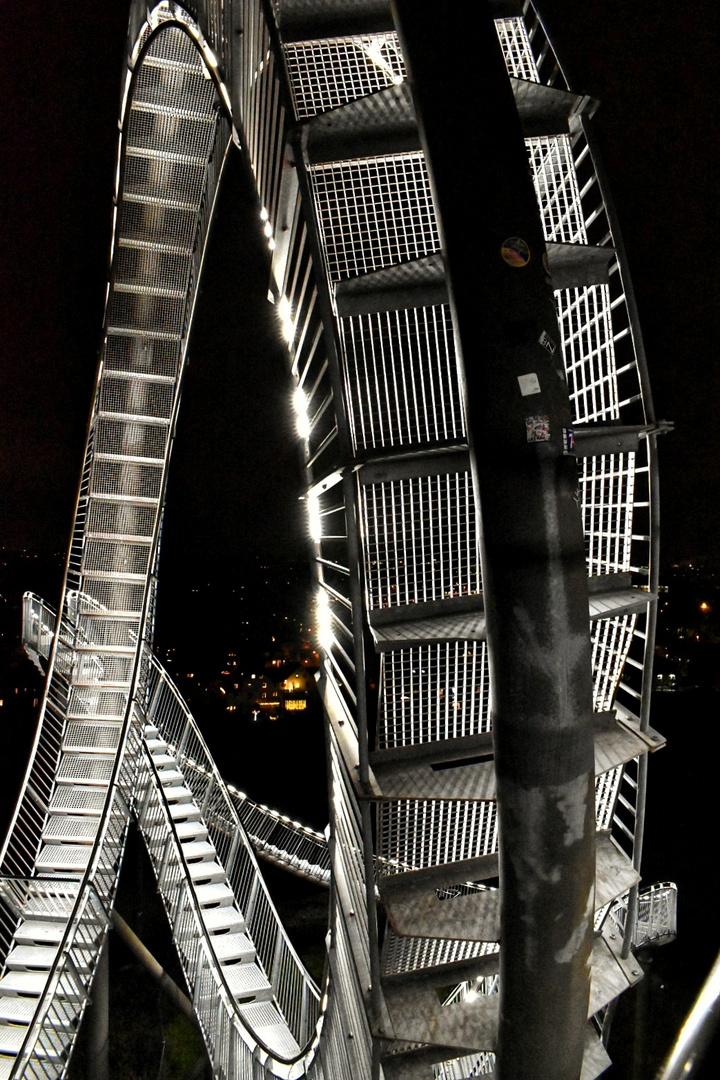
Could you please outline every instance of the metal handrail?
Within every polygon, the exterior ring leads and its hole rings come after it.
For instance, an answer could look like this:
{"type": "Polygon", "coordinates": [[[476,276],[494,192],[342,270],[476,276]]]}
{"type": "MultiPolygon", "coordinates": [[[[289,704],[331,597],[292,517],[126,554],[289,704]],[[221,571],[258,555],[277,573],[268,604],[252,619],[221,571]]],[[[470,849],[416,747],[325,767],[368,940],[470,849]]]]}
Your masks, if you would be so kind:
{"type": "MultiPolygon", "coordinates": [[[[201,809],[212,842],[228,877],[228,882],[246,919],[249,933],[264,967],[272,981],[273,968],[281,968],[287,972],[294,971],[293,981],[302,992],[320,997],[315,984],[305,970],[286,934],[261,875],[250,843],[236,809],[197,725],[177,690],[157,660],[152,659],[150,675],[150,702],[145,715],[146,723],[155,727],[171,748],[187,785],[201,809]]],[[[299,1005],[287,986],[274,986],[282,1014],[287,1018],[299,1005]]],[[[299,1044],[306,1040],[301,1031],[296,1037],[299,1044]]]]}
{"type": "MultiPolygon", "coordinates": [[[[158,879],[160,890],[173,931],[173,937],[192,996],[195,1009],[216,1068],[220,1065],[227,1067],[232,1051],[227,1030],[221,1046],[214,1034],[229,1023],[239,1039],[252,1049],[258,1042],[279,1067],[274,1075],[282,1075],[282,1066],[296,1060],[299,1055],[285,1056],[260,1038],[233,997],[213,947],[213,940],[205,928],[199,903],[193,889],[182,849],[161,782],[146,746],[143,757],[142,795],[138,818],[158,879]]],[[[224,865],[241,911],[245,914],[248,934],[257,950],[260,964],[273,985],[276,1005],[294,1038],[305,1050],[311,1041],[320,1012],[320,994],[285,935],[238,822],[237,834],[243,847],[229,865],[224,865]],[[255,898],[253,905],[243,904],[242,891],[255,898]]],[[[204,818],[212,842],[219,835],[214,814],[204,818]]]]}
{"type": "Polygon", "coordinates": [[[720,1022],[720,954],[719,954],[682,1028],[674,1045],[657,1076],[657,1080],[684,1080],[695,1074],[707,1051],[720,1022]]]}
{"type": "MultiPolygon", "coordinates": [[[[327,840],[323,834],[264,805],[256,802],[228,783],[226,789],[240,821],[257,853],[280,865],[291,872],[325,885],[330,883],[330,860],[327,840]]],[[[27,591],[24,596],[22,639],[24,648],[32,660],[44,671],[39,661],[47,659],[57,619],[56,611],[37,595],[27,591]]],[[[176,699],[196,730],[197,725],[167,673],[155,657],[153,667],[163,681],[169,684],[176,699]]],[[[61,637],[69,632],[61,626],[61,637]]]]}

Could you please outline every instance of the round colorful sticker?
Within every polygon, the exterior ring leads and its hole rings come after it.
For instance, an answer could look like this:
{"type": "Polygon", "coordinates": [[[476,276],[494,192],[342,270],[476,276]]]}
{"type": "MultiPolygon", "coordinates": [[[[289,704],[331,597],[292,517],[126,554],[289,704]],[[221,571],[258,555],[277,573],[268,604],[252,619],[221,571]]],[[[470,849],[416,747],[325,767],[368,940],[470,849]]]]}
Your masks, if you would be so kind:
{"type": "Polygon", "coordinates": [[[531,257],[531,253],[527,244],[522,238],[516,237],[510,237],[504,241],[501,247],[501,254],[504,261],[509,265],[515,267],[523,267],[527,265],[531,257]]]}

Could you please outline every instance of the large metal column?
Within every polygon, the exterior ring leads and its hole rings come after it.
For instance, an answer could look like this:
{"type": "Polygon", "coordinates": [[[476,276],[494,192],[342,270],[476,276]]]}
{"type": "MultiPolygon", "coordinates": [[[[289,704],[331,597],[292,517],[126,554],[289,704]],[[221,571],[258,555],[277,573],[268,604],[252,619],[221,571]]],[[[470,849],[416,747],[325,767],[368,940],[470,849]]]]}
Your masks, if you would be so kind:
{"type": "Polygon", "coordinates": [[[456,21],[399,0],[396,9],[431,173],[465,374],[474,471],[483,524],[482,561],[492,683],[494,739],[500,826],[501,942],[501,1012],[498,1045],[498,1074],[505,1080],[526,1080],[531,1074],[549,1080],[577,1080],[580,1073],[588,1009],[594,890],[594,807],[591,675],[585,559],[574,459],[564,456],[564,432],[571,420],[553,299],[543,260],[545,250],[518,117],[489,13],[484,33],[463,34],[456,21]]]}

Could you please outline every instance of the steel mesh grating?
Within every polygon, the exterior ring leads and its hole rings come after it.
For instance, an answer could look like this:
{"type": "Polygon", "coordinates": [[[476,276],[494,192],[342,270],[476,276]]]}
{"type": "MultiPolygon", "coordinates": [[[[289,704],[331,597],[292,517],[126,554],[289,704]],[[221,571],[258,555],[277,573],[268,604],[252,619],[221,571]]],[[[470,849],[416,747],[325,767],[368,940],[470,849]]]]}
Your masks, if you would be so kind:
{"type": "Polygon", "coordinates": [[[198,207],[202,197],[205,185],[205,160],[180,160],[157,151],[133,146],[126,155],[123,182],[124,197],[132,202],[146,199],[180,203],[186,207],[198,207]]]}
{"type": "Polygon", "coordinates": [[[378,835],[378,854],[384,862],[379,865],[383,873],[398,873],[414,868],[423,868],[491,854],[497,850],[497,822],[496,803],[489,801],[437,800],[390,800],[377,805],[378,835]]]}
{"type": "Polygon", "coordinates": [[[91,743],[94,748],[100,750],[115,750],[119,743],[121,731],[120,725],[99,725],[95,723],[73,722],[68,725],[63,742],[64,749],[72,749],[78,747],[86,747],[91,743]]]}
{"type": "Polygon", "coordinates": [[[178,332],[182,329],[186,303],[185,295],[170,298],[162,296],[154,295],[146,290],[139,292],[124,292],[116,285],[111,294],[108,310],[108,318],[112,326],[126,329],[152,332],[178,332]]]}
{"type": "Polygon", "coordinates": [[[95,690],[85,687],[72,687],[68,709],[68,716],[73,718],[94,717],[122,719],[127,701],[127,693],[121,691],[101,690],[95,690]]]}
{"type": "Polygon", "coordinates": [[[85,644],[99,648],[106,647],[116,647],[134,650],[139,630],[139,622],[135,619],[118,620],[84,614],[78,619],[78,626],[79,632],[85,644]]]}
{"type": "Polygon", "coordinates": [[[608,286],[588,286],[581,288],[563,290],[555,293],[573,420],[577,423],[606,419],[616,419],[619,414],[615,354],[610,296],[608,286]]]}
{"type": "Polygon", "coordinates": [[[79,655],[73,676],[73,680],[76,684],[92,682],[128,683],[132,675],[134,660],[132,656],[120,656],[109,653],[104,654],[84,652],[79,655]]]}
{"type": "Polygon", "coordinates": [[[400,937],[387,928],[383,954],[383,974],[388,975],[397,975],[495,954],[500,950],[498,944],[491,942],[474,942],[457,939],[453,940],[400,937]]]}
{"type": "Polygon", "coordinates": [[[195,236],[197,221],[197,213],[193,210],[185,210],[158,203],[144,203],[123,201],[120,210],[119,234],[122,238],[161,243],[171,237],[173,245],[191,253],[195,236]]]}
{"type": "Polygon", "coordinates": [[[179,346],[177,342],[164,340],[150,336],[138,336],[128,333],[123,333],[116,327],[106,338],[104,354],[104,363],[108,372],[117,371],[133,373],[139,372],[166,377],[175,377],[179,358],[179,346]]]}
{"type": "Polygon", "coordinates": [[[401,310],[340,319],[343,366],[352,432],[356,448],[387,447],[421,442],[465,438],[465,424],[449,307],[441,306],[401,310]]]}
{"type": "Polygon", "coordinates": [[[314,166],[310,170],[319,228],[329,274],[332,282],[434,253],[439,249],[439,239],[424,157],[417,152],[384,157],[368,158],[314,166]]]}
{"type": "Polygon", "coordinates": [[[182,155],[207,158],[211,150],[215,132],[215,116],[212,112],[205,116],[187,116],[171,108],[165,109],[159,106],[143,106],[134,104],[131,109],[127,130],[127,145],[132,148],[158,151],[168,155],[182,155]]]}
{"type": "Polygon", "coordinates": [[[495,19],[495,27],[502,50],[508,74],[512,77],[536,82],[540,80],[530,43],[524,19],[520,17],[495,19]]]}
{"type": "Polygon", "coordinates": [[[594,688],[594,710],[603,711],[612,707],[623,666],[628,654],[638,615],[632,613],[613,619],[599,620],[594,624],[592,632],[592,664],[594,688]]]}
{"type": "Polygon", "coordinates": [[[143,575],[147,572],[150,553],[150,546],[146,544],[142,545],[130,543],[124,540],[114,541],[92,539],[87,542],[83,559],[83,572],[99,571],[109,573],[114,572],[143,575]]]}
{"type": "Polygon", "coordinates": [[[174,386],[170,383],[151,382],[116,373],[108,373],[101,384],[99,408],[101,412],[125,415],[134,415],[168,420],[172,414],[174,399],[174,386]]]}
{"type": "Polygon", "coordinates": [[[150,539],[153,535],[155,516],[154,508],[134,505],[126,502],[99,501],[91,498],[88,511],[87,534],[101,534],[146,537],[150,539]]]}
{"type": "Polygon", "coordinates": [[[377,748],[382,749],[440,741],[444,739],[463,737],[490,730],[489,709],[489,676],[486,642],[444,642],[431,645],[396,650],[382,655],[380,705],[377,734],[377,748]]]}
{"type": "Polygon", "coordinates": [[[567,135],[530,137],[525,141],[545,237],[547,241],[587,244],[587,237],[575,170],[570,139],[567,135]]]}
{"type": "Polygon", "coordinates": [[[209,78],[196,48],[189,54],[187,63],[165,63],[153,57],[154,50],[151,48],[149,57],[141,67],[136,78],[134,94],[134,103],[165,106],[172,106],[184,113],[203,114],[211,111],[215,95],[214,83],[209,78]],[[193,107],[187,106],[190,101],[193,107]]]}
{"type": "Polygon", "coordinates": [[[144,585],[110,580],[91,579],[84,581],[84,590],[85,596],[80,599],[80,610],[85,613],[97,610],[96,604],[100,604],[107,612],[119,612],[138,613],[142,611],[144,600],[144,585]]]}
{"type": "Polygon", "coordinates": [[[614,810],[623,771],[623,766],[619,766],[596,778],[595,790],[596,806],[596,824],[598,830],[610,830],[612,823],[614,810]]]}
{"type": "Polygon", "coordinates": [[[115,277],[116,283],[130,284],[150,289],[176,290],[186,295],[191,265],[190,255],[159,250],[148,247],[120,247],[116,253],[115,264],[115,277]]]}
{"type": "Polygon", "coordinates": [[[477,535],[471,477],[469,471],[366,485],[361,491],[363,530],[367,584],[370,606],[377,608],[476,594],[480,591],[480,570],[477,549],[477,535]]]}
{"type": "Polygon", "coordinates": [[[103,454],[113,454],[118,456],[146,458],[152,460],[163,461],[166,452],[169,435],[169,427],[165,425],[151,424],[132,421],[115,420],[107,417],[102,417],[97,421],[96,432],[97,444],[103,454]]]}
{"type": "Polygon", "coordinates": [[[579,479],[589,575],[601,575],[627,571],[631,565],[632,525],[634,489],[634,453],[600,455],[582,459],[582,468],[579,479]]]}
{"type": "Polygon", "coordinates": [[[96,458],[93,465],[91,484],[91,494],[105,493],[139,498],[158,499],[162,483],[163,471],[161,466],[127,463],[119,461],[100,460],[96,458]]]}
{"type": "Polygon", "coordinates": [[[308,118],[326,110],[335,108],[404,80],[405,70],[397,36],[394,32],[362,36],[308,41],[284,44],[285,58],[289,76],[295,114],[298,119],[308,118]]]}

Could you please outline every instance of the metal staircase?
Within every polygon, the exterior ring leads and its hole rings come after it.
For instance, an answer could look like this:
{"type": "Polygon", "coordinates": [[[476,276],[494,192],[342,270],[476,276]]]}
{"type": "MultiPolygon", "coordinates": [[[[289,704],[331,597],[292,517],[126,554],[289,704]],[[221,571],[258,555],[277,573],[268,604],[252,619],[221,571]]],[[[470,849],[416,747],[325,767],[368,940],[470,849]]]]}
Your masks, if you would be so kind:
{"type": "MultiPolygon", "coordinates": [[[[0,887],[9,957],[0,977],[0,1076],[63,1076],[100,954],[131,812],[142,829],[214,1068],[219,1075],[348,1079],[476,1076],[493,1071],[498,1035],[499,915],[508,901],[498,885],[498,816],[486,609],[494,595],[483,580],[477,491],[478,461],[469,424],[468,372],[458,354],[469,325],[453,322],[438,222],[415,106],[389,4],[375,0],[329,5],[323,0],[242,0],[226,5],[211,0],[198,18],[172,2],[134,6],[122,116],[112,268],[101,362],[62,602],[36,745],[2,860],[0,887]],[[313,538],[331,781],[331,911],[326,982],[320,995],[303,971],[273,912],[237,809],[186,709],[151,653],[158,547],[166,478],[198,278],[230,127],[252,166],[271,265],[271,289],[296,386],[294,404],[306,460],[308,517],[313,538]],[[466,991],[438,994],[459,982],[466,991]]],[[[632,959],[647,753],[663,741],[649,727],[649,685],[657,588],[655,420],[619,235],[597,166],[589,119],[595,103],[570,91],[533,4],[490,4],[532,175],[556,312],[553,335],[511,322],[511,345],[533,350],[534,371],[516,380],[528,413],[541,411],[542,379],[566,380],[573,425],[562,432],[565,453],[578,459],[578,503],[586,542],[593,683],[584,712],[594,709],[596,872],[581,930],[597,925],[582,1080],[591,1080],[608,1066],[597,1015],[639,975],[632,959]],[[627,917],[609,926],[628,892],[627,917]]],[[[541,413],[524,419],[528,445],[549,441],[549,418],[541,413]]],[[[36,653],[48,639],[39,615],[36,653]]]]}

